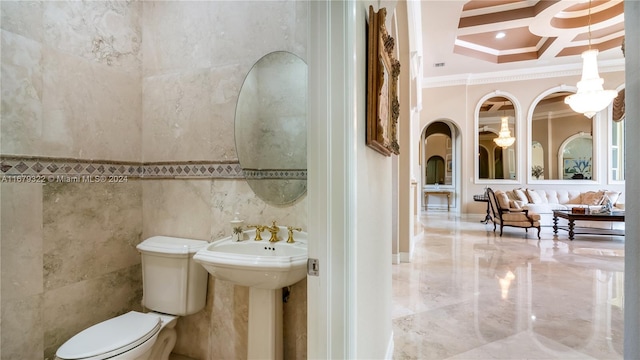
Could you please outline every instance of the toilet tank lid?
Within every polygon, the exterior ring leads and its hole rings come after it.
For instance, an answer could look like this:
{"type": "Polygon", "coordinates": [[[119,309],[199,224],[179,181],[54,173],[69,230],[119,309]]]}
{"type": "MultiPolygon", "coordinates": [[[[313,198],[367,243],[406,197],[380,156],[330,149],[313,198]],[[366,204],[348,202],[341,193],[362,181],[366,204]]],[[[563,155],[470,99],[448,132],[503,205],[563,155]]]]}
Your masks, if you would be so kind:
{"type": "Polygon", "coordinates": [[[61,359],[83,359],[103,355],[106,357],[114,356],[139,345],[150,338],[158,332],[161,327],[161,319],[157,314],[151,313],[142,313],[134,311],[129,312],[102,322],[92,326],[82,331],[74,336],[62,345],[56,352],[56,356],[61,359]]]}
{"type": "Polygon", "coordinates": [[[207,241],[182,238],[163,236],[153,236],[138,244],[137,247],[141,252],[150,252],[166,254],[173,254],[177,255],[184,254],[193,254],[202,249],[208,245],[207,241]]]}

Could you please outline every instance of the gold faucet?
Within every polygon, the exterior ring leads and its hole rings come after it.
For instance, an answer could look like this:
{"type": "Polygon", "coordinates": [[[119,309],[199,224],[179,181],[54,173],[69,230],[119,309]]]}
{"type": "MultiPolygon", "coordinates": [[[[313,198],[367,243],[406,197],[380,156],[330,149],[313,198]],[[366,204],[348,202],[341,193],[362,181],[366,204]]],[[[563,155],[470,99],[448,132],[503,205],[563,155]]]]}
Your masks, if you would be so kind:
{"type": "Polygon", "coordinates": [[[272,221],[272,226],[266,228],[271,234],[271,239],[270,237],[269,242],[275,242],[279,241],[278,237],[277,236],[279,231],[279,227],[276,225],[276,221],[272,221]]]}
{"type": "Polygon", "coordinates": [[[266,226],[260,225],[248,225],[249,228],[255,228],[256,230],[255,234],[256,234],[254,239],[255,241],[259,241],[262,240],[261,233],[265,230],[266,226]]]}
{"type": "Polygon", "coordinates": [[[302,229],[298,227],[299,228],[291,227],[293,226],[289,226],[287,227],[288,231],[288,236],[287,243],[294,243],[295,241],[293,237],[293,231],[301,231],[302,229]]]}

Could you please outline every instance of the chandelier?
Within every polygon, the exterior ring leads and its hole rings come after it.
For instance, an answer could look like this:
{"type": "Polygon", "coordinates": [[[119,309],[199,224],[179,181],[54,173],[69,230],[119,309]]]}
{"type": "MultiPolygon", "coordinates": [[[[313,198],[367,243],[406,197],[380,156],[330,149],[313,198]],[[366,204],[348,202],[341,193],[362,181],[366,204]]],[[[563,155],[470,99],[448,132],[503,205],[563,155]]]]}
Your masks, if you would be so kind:
{"type": "Polygon", "coordinates": [[[512,145],[516,141],[515,137],[512,137],[508,126],[508,117],[504,115],[501,119],[501,129],[498,137],[492,140],[499,146],[505,149],[512,145]]]}
{"type": "MultiPolygon", "coordinates": [[[[512,137],[508,126],[508,122],[509,118],[503,112],[503,116],[501,118],[501,128],[499,132],[499,136],[493,139],[497,146],[499,146],[505,149],[512,145],[516,141],[515,137],[512,137]]],[[[504,102],[503,105],[504,108],[504,102]]]]}
{"type": "Polygon", "coordinates": [[[566,97],[564,102],[571,107],[573,111],[584,114],[586,117],[591,118],[597,113],[607,107],[617,95],[617,91],[613,90],[604,90],[603,87],[604,80],[599,76],[597,64],[598,49],[591,49],[591,0],[590,0],[588,12],[588,35],[589,49],[582,53],[583,65],[581,81],[577,82],[577,93],[566,97]]]}

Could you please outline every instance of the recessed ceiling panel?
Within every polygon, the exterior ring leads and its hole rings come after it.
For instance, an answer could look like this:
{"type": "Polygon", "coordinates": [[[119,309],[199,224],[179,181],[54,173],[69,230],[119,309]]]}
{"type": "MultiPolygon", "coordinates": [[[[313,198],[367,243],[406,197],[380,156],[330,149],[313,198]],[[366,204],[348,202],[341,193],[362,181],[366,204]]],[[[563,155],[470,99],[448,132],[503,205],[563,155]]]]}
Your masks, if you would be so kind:
{"type": "Polygon", "coordinates": [[[589,39],[593,47],[603,51],[621,45],[624,34],[624,5],[622,0],[604,0],[592,1],[589,9],[589,3],[580,4],[570,1],[496,1],[474,0],[466,3],[461,12],[455,44],[454,53],[496,63],[505,63],[539,59],[543,56],[548,58],[578,55],[589,47],[589,39]],[[500,31],[506,35],[502,38],[495,38],[500,31]],[[589,24],[591,28],[589,37],[589,24]]]}
{"type": "Polygon", "coordinates": [[[500,52],[517,49],[522,49],[534,47],[540,42],[541,37],[532,34],[527,27],[518,27],[520,28],[508,29],[501,31],[506,35],[502,38],[496,38],[497,31],[493,31],[461,36],[458,37],[460,40],[471,43],[500,52]]]}

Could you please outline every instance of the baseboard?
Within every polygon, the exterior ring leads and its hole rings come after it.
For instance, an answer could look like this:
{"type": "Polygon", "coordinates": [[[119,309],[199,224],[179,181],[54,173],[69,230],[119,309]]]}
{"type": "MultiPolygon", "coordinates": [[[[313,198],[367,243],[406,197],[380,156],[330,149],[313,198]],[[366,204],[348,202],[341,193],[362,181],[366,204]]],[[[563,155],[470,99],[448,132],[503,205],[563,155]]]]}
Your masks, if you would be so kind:
{"type": "Polygon", "coordinates": [[[399,255],[399,259],[401,263],[410,263],[412,260],[413,252],[414,254],[415,243],[422,237],[423,233],[421,231],[420,233],[412,237],[411,238],[409,248],[409,252],[400,252],[399,255]]]}
{"type": "Polygon", "coordinates": [[[397,265],[400,264],[401,260],[401,255],[399,254],[392,254],[392,263],[393,265],[397,265]]]}
{"type": "Polygon", "coordinates": [[[410,252],[401,252],[399,255],[399,259],[401,263],[410,263],[411,261],[412,253],[410,252]]]}
{"type": "Polygon", "coordinates": [[[392,330],[390,337],[387,348],[387,353],[386,351],[385,359],[390,360],[394,359],[393,358],[394,350],[394,339],[393,332],[392,330]]]}

